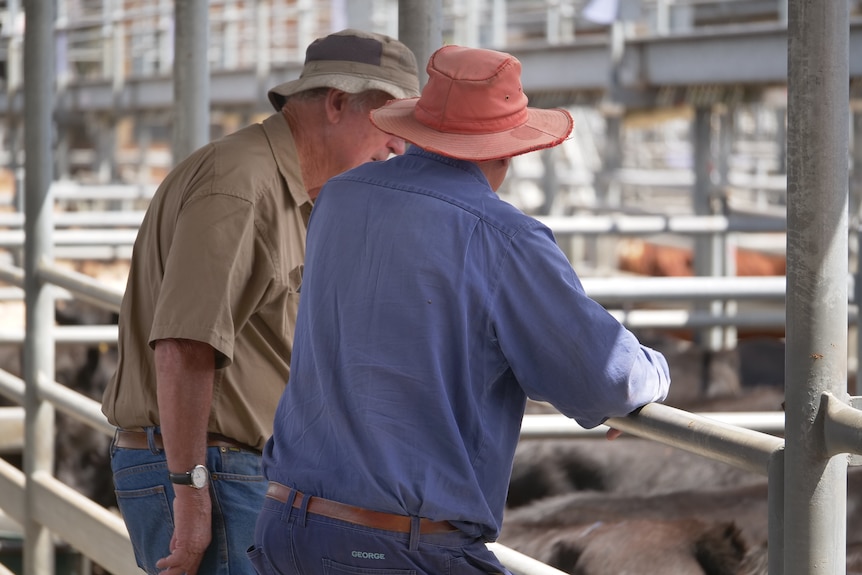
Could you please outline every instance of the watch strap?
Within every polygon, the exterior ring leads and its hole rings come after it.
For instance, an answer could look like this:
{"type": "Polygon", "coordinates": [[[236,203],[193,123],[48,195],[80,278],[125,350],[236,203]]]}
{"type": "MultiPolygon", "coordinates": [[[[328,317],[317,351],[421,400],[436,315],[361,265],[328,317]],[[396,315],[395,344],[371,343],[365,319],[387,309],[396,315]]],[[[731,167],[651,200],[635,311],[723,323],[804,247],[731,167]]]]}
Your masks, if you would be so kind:
{"type": "Polygon", "coordinates": [[[183,485],[188,485],[197,489],[203,489],[209,482],[209,472],[205,466],[198,464],[188,471],[179,473],[168,472],[169,480],[174,484],[183,485]]]}
{"type": "Polygon", "coordinates": [[[191,471],[184,472],[176,473],[169,472],[169,478],[171,482],[175,484],[186,485],[191,485],[192,483],[191,471]]]}

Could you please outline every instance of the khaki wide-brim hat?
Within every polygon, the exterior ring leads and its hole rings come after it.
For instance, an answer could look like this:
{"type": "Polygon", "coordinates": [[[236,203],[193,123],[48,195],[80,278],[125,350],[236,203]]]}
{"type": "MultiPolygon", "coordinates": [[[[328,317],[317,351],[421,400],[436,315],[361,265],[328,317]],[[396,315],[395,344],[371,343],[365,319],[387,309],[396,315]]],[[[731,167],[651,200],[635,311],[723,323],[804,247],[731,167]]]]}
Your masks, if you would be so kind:
{"type": "Polygon", "coordinates": [[[307,48],[305,63],[299,78],[276,86],[268,92],[268,97],[276,111],[280,111],[287,97],[306,90],[325,87],[338,89],[350,93],[359,93],[369,90],[380,90],[396,98],[406,98],[419,96],[418,71],[415,56],[407,46],[397,40],[382,34],[368,33],[353,29],[347,29],[316,40],[307,48]]]}
{"type": "Polygon", "coordinates": [[[566,110],[529,108],[520,80],[521,64],[515,57],[502,52],[449,45],[439,49],[430,58],[427,67],[429,79],[420,97],[390,101],[386,105],[371,112],[372,122],[383,131],[402,138],[422,148],[445,156],[478,162],[510,157],[558,145],[568,137],[573,127],[571,115],[566,110]]]}

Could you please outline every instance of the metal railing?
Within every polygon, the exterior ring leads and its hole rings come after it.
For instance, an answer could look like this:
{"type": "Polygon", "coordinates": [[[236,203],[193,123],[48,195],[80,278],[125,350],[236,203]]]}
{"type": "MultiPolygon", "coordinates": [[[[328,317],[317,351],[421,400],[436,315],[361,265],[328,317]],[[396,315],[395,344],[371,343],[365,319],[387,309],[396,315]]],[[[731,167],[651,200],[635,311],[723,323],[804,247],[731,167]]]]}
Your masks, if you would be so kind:
{"type": "MultiPolygon", "coordinates": [[[[636,415],[608,420],[608,424],[627,433],[657,441],[769,477],[773,482],[781,480],[780,467],[773,462],[782,456],[784,441],[774,435],[784,432],[784,413],[716,414],[697,415],[659,404],[650,404],[636,415]]],[[[125,526],[117,515],[99,506],[42,471],[34,476],[33,488],[39,504],[29,519],[38,521],[92,560],[114,573],[131,573],[136,569],[125,526]]],[[[48,402],[64,413],[102,433],[111,435],[114,429],[105,419],[98,403],[58,383],[41,378],[38,384],[40,399],[48,402]]],[[[45,280],[89,302],[117,312],[122,296],[122,292],[101,285],[94,279],[43,261],[38,271],[45,280]]],[[[586,431],[570,419],[557,415],[526,415],[522,428],[522,438],[598,437],[605,431],[605,426],[586,431]]],[[[7,464],[0,464],[0,507],[15,520],[24,523],[27,518],[24,504],[26,487],[23,473],[7,464]]],[[[833,449],[862,451],[862,445],[854,445],[854,435],[862,425],[862,413],[841,404],[830,419],[834,431],[826,434],[833,449]]],[[[495,543],[492,548],[513,572],[534,575],[559,572],[495,543]]],[[[0,370],[0,393],[17,402],[24,402],[26,384],[20,379],[0,370]]],[[[21,269],[0,266],[0,280],[23,285],[21,269]]],[[[770,498],[770,517],[781,517],[783,501],[770,498]]]]}
{"type": "MultiPolygon", "coordinates": [[[[608,422],[622,431],[701,453],[731,464],[765,473],[769,480],[769,573],[819,574],[838,571],[841,538],[828,537],[840,532],[840,476],[847,473],[845,452],[860,453],[862,414],[853,398],[835,390],[846,384],[846,258],[846,198],[838,194],[846,185],[846,133],[837,128],[846,124],[847,59],[838,57],[847,52],[847,9],[856,3],[790,0],[788,22],[790,75],[794,76],[789,97],[792,110],[788,142],[788,249],[798,250],[788,269],[788,332],[787,439],[779,445],[773,437],[657,404],[647,405],[636,415],[608,422]],[[818,116],[811,116],[807,102],[817,102],[818,116]],[[834,237],[816,236],[815,232],[838,232],[834,237]],[[824,70],[818,65],[825,60],[833,64],[824,70]]],[[[23,472],[0,463],[0,506],[24,526],[27,573],[51,572],[53,534],[62,538],[114,573],[137,572],[121,518],[86,500],[50,475],[54,408],[87,420],[98,417],[91,405],[56,389],[46,374],[53,372],[52,335],[54,285],[58,285],[78,295],[99,299],[91,285],[52,268],[52,218],[48,193],[53,166],[51,119],[55,83],[54,21],[46,16],[50,3],[28,2],[24,67],[10,59],[10,69],[27,70],[24,86],[26,137],[26,200],[24,279],[27,319],[24,379],[0,377],[3,388],[25,405],[24,431],[28,450],[23,472]]],[[[708,116],[700,109],[695,122],[702,130],[707,124],[708,116]]],[[[168,61],[167,54],[158,54],[157,67],[168,61]]],[[[13,97],[18,87],[8,83],[13,97]]],[[[157,30],[166,23],[156,19],[157,30]]],[[[308,1],[296,5],[308,9],[308,1]]]]}

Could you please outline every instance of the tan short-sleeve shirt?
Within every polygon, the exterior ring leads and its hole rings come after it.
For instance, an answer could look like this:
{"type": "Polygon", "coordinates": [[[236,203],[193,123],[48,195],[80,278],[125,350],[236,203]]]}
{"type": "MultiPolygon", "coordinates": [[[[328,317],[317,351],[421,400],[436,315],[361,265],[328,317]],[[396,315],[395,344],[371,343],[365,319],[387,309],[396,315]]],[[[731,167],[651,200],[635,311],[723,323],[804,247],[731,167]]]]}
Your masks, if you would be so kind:
{"type": "Polygon", "coordinates": [[[307,224],[312,204],[303,186],[294,139],[283,116],[278,112],[259,124],[252,125],[201,148],[177,166],[158,188],[137,235],[119,321],[119,362],[117,372],[105,392],[102,408],[110,423],[129,430],[159,424],[153,348],[157,340],[171,338],[189,339],[207,343],[215,349],[217,358],[213,402],[207,429],[261,450],[271,434],[275,408],[288,379],[294,325],[297,311],[307,224]]]}

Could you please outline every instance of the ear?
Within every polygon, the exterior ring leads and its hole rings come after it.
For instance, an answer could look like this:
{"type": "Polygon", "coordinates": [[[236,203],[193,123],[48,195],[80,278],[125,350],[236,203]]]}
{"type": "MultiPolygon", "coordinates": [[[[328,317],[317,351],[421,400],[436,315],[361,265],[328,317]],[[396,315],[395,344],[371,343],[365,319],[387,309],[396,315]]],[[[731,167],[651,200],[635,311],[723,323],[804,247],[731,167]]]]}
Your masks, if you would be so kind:
{"type": "Polygon", "coordinates": [[[348,108],[349,104],[348,99],[348,95],[346,92],[333,88],[327,92],[325,100],[325,107],[327,118],[329,122],[335,124],[339,122],[348,108]]]}

